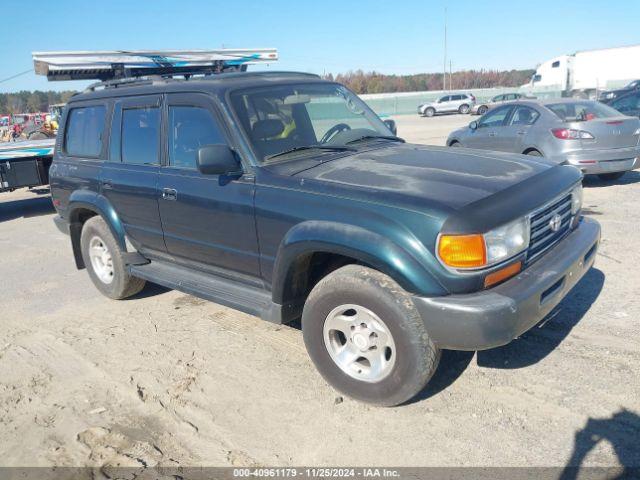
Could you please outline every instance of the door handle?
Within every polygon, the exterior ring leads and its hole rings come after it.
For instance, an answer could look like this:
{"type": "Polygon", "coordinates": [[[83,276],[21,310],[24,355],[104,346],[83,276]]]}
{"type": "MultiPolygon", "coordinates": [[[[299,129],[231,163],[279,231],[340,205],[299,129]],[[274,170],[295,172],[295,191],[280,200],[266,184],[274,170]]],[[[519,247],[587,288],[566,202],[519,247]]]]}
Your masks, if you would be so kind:
{"type": "Polygon", "coordinates": [[[102,189],[106,190],[110,190],[113,189],[113,185],[111,181],[112,180],[105,180],[101,182],[102,189]]]}
{"type": "Polygon", "coordinates": [[[521,131],[516,132],[518,136],[519,135],[525,135],[526,132],[521,130],[521,131]]]}
{"type": "Polygon", "coordinates": [[[162,193],[162,198],[165,200],[169,200],[173,201],[177,200],[177,190],[170,188],[163,188],[162,193]]]}

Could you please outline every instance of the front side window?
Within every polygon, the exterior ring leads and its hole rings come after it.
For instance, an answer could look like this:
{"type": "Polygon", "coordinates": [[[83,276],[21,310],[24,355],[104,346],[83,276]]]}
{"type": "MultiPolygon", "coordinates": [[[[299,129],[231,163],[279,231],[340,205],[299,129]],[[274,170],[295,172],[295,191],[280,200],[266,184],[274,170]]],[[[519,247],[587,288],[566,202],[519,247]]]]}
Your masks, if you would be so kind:
{"type": "Polygon", "coordinates": [[[123,110],[122,115],[121,150],[121,154],[122,162],[132,164],[158,164],[159,131],[160,123],[160,115],[158,107],[144,107],[142,108],[128,108],[123,110]]]}
{"type": "Polygon", "coordinates": [[[246,134],[259,157],[262,161],[282,160],[312,153],[336,151],[354,148],[350,144],[387,137],[388,141],[392,135],[388,128],[367,105],[345,87],[337,84],[323,83],[309,83],[307,84],[277,85],[232,92],[231,97],[231,104],[246,134]]]}
{"type": "Polygon", "coordinates": [[[523,126],[532,125],[537,119],[541,115],[537,111],[532,108],[524,106],[517,106],[511,119],[510,125],[514,125],[523,126]]]}
{"type": "Polygon", "coordinates": [[[493,127],[502,126],[512,107],[504,106],[491,111],[483,116],[478,123],[478,128],[485,127],[493,127]]]}
{"type": "Polygon", "coordinates": [[[445,97],[441,97],[438,102],[438,103],[442,103],[450,101],[450,98],[452,97],[446,96],[445,97]]]}
{"type": "Polygon", "coordinates": [[[169,106],[169,164],[174,167],[196,169],[197,165],[196,161],[199,148],[206,145],[227,143],[218,125],[211,112],[204,108],[189,106],[169,106]]]}
{"type": "Polygon", "coordinates": [[[68,155],[83,157],[98,157],[102,150],[102,138],[105,126],[106,112],[106,108],[101,105],[75,108],[70,109],[65,134],[65,150],[68,155]]]}

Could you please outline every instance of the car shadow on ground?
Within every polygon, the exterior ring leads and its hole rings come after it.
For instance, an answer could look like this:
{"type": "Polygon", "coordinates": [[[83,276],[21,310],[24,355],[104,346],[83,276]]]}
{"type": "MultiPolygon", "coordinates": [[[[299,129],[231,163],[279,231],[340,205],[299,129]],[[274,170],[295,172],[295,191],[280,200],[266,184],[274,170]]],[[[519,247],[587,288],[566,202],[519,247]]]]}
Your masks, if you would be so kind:
{"type": "Polygon", "coordinates": [[[148,298],[163,294],[172,290],[168,288],[151,282],[146,282],[144,288],[138,293],[132,296],[125,299],[125,301],[137,300],[141,299],[148,298]]]}
{"type": "MultiPolygon", "coordinates": [[[[477,352],[477,365],[486,368],[513,369],[527,367],[540,361],[552,352],[568,335],[572,329],[584,316],[599,295],[603,287],[605,276],[602,271],[592,268],[550,315],[539,325],[503,347],[477,352]]],[[[414,403],[433,397],[453,384],[464,372],[473,359],[476,352],[456,351],[444,350],[437,370],[425,389],[407,403],[414,403]]]]}
{"type": "Polygon", "coordinates": [[[600,269],[592,268],[574,288],[548,316],[540,324],[505,346],[489,350],[478,352],[477,359],[478,366],[487,368],[514,369],[526,367],[539,362],[552,352],[569,334],[573,328],[584,316],[598,297],[604,285],[605,275],[600,269]]]}
{"type": "Polygon", "coordinates": [[[47,190],[46,195],[30,198],[11,201],[0,201],[0,222],[4,222],[23,217],[27,218],[51,214],[55,213],[51,198],[47,190]]]}
{"type": "MultiPolygon", "coordinates": [[[[581,471],[582,465],[588,454],[602,441],[609,442],[623,468],[618,468],[615,474],[602,472],[597,478],[624,479],[640,478],[640,422],[640,416],[629,410],[623,408],[608,418],[589,418],[585,426],[575,433],[573,453],[570,459],[560,475],[558,480],[576,480],[582,477],[581,471]]],[[[591,478],[591,475],[585,475],[591,478]]]]}
{"type": "Polygon", "coordinates": [[[633,184],[640,183],[640,171],[636,170],[626,172],[624,176],[616,180],[607,181],[603,180],[598,177],[594,175],[588,175],[584,177],[583,184],[584,188],[597,188],[608,187],[618,185],[628,185],[633,184]]]}

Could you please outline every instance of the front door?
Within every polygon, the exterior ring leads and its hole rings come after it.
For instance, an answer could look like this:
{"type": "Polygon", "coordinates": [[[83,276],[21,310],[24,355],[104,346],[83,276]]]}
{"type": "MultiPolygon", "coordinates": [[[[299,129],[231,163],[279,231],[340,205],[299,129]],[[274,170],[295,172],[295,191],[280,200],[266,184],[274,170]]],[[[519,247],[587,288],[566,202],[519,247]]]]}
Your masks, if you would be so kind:
{"type": "Polygon", "coordinates": [[[109,161],[104,163],[100,176],[101,192],[109,201],[120,218],[126,233],[136,248],[142,252],[150,249],[164,252],[165,246],[158,208],[158,194],[157,185],[160,160],[160,131],[161,115],[159,94],[125,99],[115,103],[111,129],[109,161]]]}
{"type": "Polygon", "coordinates": [[[492,150],[500,150],[500,146],[502,129],[508,117],[511,110],[511,106],[501,106],[486,113],[478,122],[478,128],[471,132],[464,142],[466,147],[492,150]]]}
{"type": "Polygon", "coordinates": [[[164,112],[167,127],[166,156],[159,178],[159,207],[168,253],[180,260],[197,265],[216,268],[259,277],[258,247],[254,216],[254,182],[252,177],[242,176],[238,178],[216,175],[203,175],[198,171],[196,162],[199,147],[213,144],[228,144],[228,137],[223,128],[212,98],[204,94],[168,94],[164,112]]]}

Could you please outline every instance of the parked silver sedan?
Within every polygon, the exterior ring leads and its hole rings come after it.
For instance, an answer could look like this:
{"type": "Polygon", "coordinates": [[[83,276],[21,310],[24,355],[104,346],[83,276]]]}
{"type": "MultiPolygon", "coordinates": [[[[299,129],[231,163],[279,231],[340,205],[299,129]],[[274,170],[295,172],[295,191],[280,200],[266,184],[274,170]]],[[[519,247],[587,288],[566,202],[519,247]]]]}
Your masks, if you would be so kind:
{"type": "Polygon", "coordinates": [[[555,99],[546,101],[517,101],[492,109],[478,120],[449,134],[447,146],[512,152],[545,157],[556,162],[574,165],[586,174],[597,174],[601,179],[614,180],[619,178],[627,171],[640,167],[640,119],[626,116],[611,108],[596,101],[569,99],[555,99]]]}

